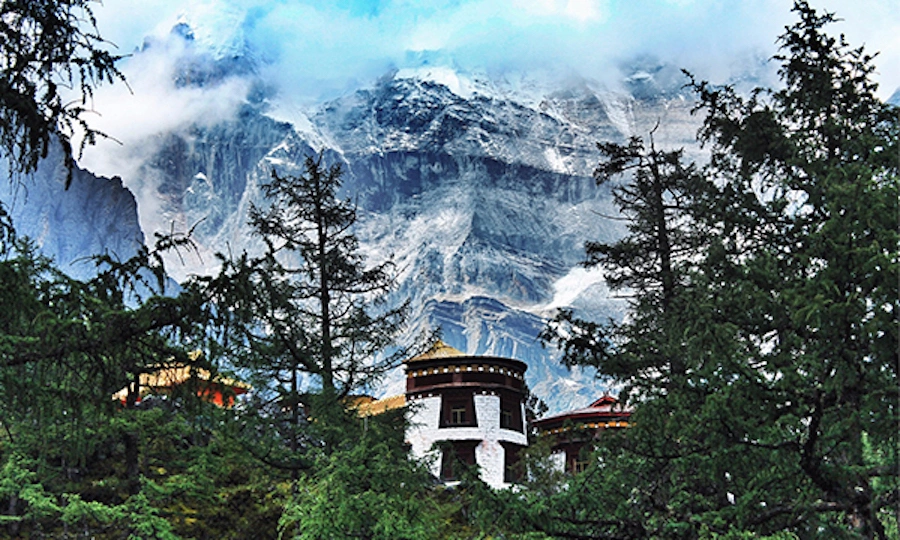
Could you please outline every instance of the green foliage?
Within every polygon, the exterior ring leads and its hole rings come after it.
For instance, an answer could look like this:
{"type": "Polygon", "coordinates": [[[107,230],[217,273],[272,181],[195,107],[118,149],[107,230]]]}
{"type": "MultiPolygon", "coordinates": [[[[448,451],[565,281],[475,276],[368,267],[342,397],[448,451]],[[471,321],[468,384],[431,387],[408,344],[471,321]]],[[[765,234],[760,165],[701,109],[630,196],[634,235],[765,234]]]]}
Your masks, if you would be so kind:
{"type": "Polygon", "coordinates": [[[633,174],[630,182],[616,184],[611,188],[614,200],[628,221],[628,236],[613,244],[587,242],[585,266],[603,266],[606,280],[612,291],[630,291],[630,308],[632,320],[629,324],[605,324],[575,319],[571,311],[565,310],[558,315],[544,334],[544,338],[559,345],[564,352],[563,361],[568,365],[594,365],[603,374],[626,384],[626,392],[637,389],[643,396],[658,393],[683,380],[686,368],[685,342],[678,333],[683,324],[681,317],[689,285],[689,275],[696,263],[696,254],[707,241],[708,231],[698,217],[700,200],[711,187],[695,166],[682,164],[682,151],[665,151],[656,149],[651,132],[649,146],[636,136],[625,145],[614,143],[597,144],[603,160],[594,173],[598,185],[612,184],[622,174],[633,174]]]}
{"type": "Polygon", "coordinates": [[[351,439],[341,449],[320,456],[312,473],[297,483],[294,496],[281,518],[279,525],[283,537],[307,540],[334,538],[407,539],[446,538],[451,524],[450,506],[442,504],[433,488],[426,468],[411,460],[401,444],[405,425],[401,416],[390,412],[381,416],[367,419],[364,430],[358,439],[351,439]]]}
{"type": "MultiPolygon", "coordinates": [[[[0,389],[5,397],[0,407],[4,438],[0,446],[0,498],[6,530],[13,536],[40,531],[53,534],[71,529],[104,537],[175,538],[180,528],[190,531],[187,515],[214,516],[231,496],[218,493],[230,488],[226,473],[239,465],[251,471],[240,451],[228,450],[228,467],[213,452],[222,452],[223,445],[210,446],[211,428],[220,422],[212,405],[200,402],[194,392],[175,392],[166,397],[145,399],[138,408],[133,390],[124,406],[111,398],[113,394],[143,374],[176,361],[188,363],[187,342],[203,321],[200,295],[188,286],[178,298],[153,295],[165,280],[157,251],[141,250],[135,258],[122,263],[103,256],[97,277],[84,282],[67,278],[24,241],[0,265],[3,301],[20,308],[0,313],[0,389]]],[[[258,521],[251,529],[234,522],[245,516],[252,522],[257,508],[242,506],[231,514],[234,531],[267,531],[258,521]]],[[[278,511],[266,509],[269,537],[274,537],[278,511]]],[[[264,481],[260,487],[245,487],[267,494],[274,490],[264,481]]]]}
{"type": "Polygon", "coordinates": [[[249,374],[256,390],[239,425],[240,435],[264,462],[281,469],[297,471],[313,466],[314,453],[323,447],[329,449],[347,436],[327,431],[333,426],[344,426],[345,398],[368,385],[405,357],[403,348],[388,349],[405,322],[407,307],[386,308],[382,299],[392,286],[390,262],[367,268],[351,229],[356,221],[356,207],[338,197],[343,171],[339,165],[324,167],[321,157],[308,156],[301,175],[284,177],[273,171],[271,181],[263,186],[264,204],[251,206],[250,227],[263,248],[259,256],[220,257],[223,264],[221,274],[204,282],[211,295],[221,351],[231,365],[249,374]]]}
{"type": "MultiPolygon", "coordinates": [[[[143,248],[125,262],[108,255],[96,256],[97,276],[81,282],[61,273],[25,240],[18,240],[6,209],[0,206],[0,301],[8,309],[0,310],[0,415],[0,537],[177,538],[275,538],[280,519],[286,530],[297,525],[284,510],[324,512],[331,501],[296,498],[297,481],[328,493],[352,493],[350,505],[374,519],[374,531],[382,537],[439,537],[444,510],[427,489],[429,475],[406,459],[402,418],[389,415],[391,423],[362,422],[345,406],[344,397],[376,379],[404,355],[386,350],[405,319],[406,308],[386,309],[378,298],[391,287],[390,264],[366,268],[350,229],[356,218],[355,206],[337,197],[342,171],[311,157],[302,176],[274,178],[264,189],[268,202],[265,209],[253,207],[251,223],[267,249],[260,258],[226,259],[218,279],[188,281],[174,294],[169,290],[161,253],[173,249],[192,249],[189,236],[158,237],[154,249],[143,248]],[[140,378],[167,366],[200,365],[215,372],[220,361],[258,376],[254,400],[235,410],[219,410],[198,398],[193,380],[162,396],[142,396],[140,378]],[[338,466],[348,461],[373,468],[369,486],[360,490],[338,466]],[[308,376],[314,377],[323,391],[308,392],[308,376]],[[322,468],[302,479],[298,471],[312,465],[322,468]],[[124,388],[122,402],[111,396],[124,388]]],[[[82,147],[102,135],[83,121],[95,85],[122,78],[97,31],[88,1],[65,0],[48,2],[5,1],[0,8],[0,69],[0,137],[11,176],[34,172],[53,144],[60,143],[71,181],[74,139],[80,135],[82,147]],[[76,100],[63,102],[59,89],[71,88],[76,100]]]]}
{"type": "Polygon", "coordinates": [[[387,284],[385,266],[370,270],[352,266],[361,261],[343,222],[334,236],[340,251],[325,250],[330,314],[319,319],[318,331],[288,322],[303,331],[302,353],[313,357],[293,356],[295,342],[261,333],[267,312],[303,318],[323,305],[305,281],[267,289],[296,272],[277,273],[280,263],[272,252],[252,262],[228,262],[223,273],[238,272],[220,280],[196,280],[183,284],[177,296],[166,296],[167,279],[160,254],[167,249],[191,248],[189,237],[160,237],[156,249],[140,249],[134,258],[122,262],[108,256],[96,257],[97,277],[82,282],[65,276],[23,239],[0,260],[0,293],[4,304],[19,308],[0,311],[0,419],[5,437],[0,446],[0,508],[4,508],[1,526],[11,536],[82,534],[99,538],[276,538],[279,522],[299,527],[284,510],[322,512],[334,501],[296,498],[298,484],[333,494],[345,489],[376,522],[374,530],[381,536],[437,537],[446,519],[441,501],[429,494],[429,475],[408,460],[403,444],[406,423],[397,414],[361,421],[341,397],[394,361],[374,366],[366,363],[394,332],[405,310],[390,310],[369,318],[371,295],[387,284]],[[171,365],[200,365],[212,371],[227,354],[232,363],[271,378],[259,386],[252,399],[229,411],[199,400],[192,380],[160,397],[139,394],[141,376],[171,365]],[[339,391],[310,392],[299,387],[300,363],[324,358],[323,335],[332,340],[330,353],[339,391]],[[359,489],[337,465],[361,460],[374,469],[370,487],[359,489]],[[296,376],[287,392],[272,392],[286,374],[296,376]],[[267,298],[273,310],[256,312],[267,298]],[[290,289],[299,296],[270,295],[290,289]],[[124,388],[123,401],[111,397],[124,388]],[[389,482],[400,480],[401,486],[388,489],[389,482]],[[256,407],[256,402],[267,400],[269,407],[256,407]],[[317,466],[304,477],[299,471],[317,466]]]}
{"type": "Polygon", "coordinates": [[[5,314],[0,338],[0,386],[6,398],[0,407],[9,438],[21,448],[32,448],[36,457],[68,467],[84,468],[117,437],[126,445],[125,465],[132,492],[138,489],[139,434],[132,430],[138,426],[129,421],[140,419],[130,411],[122,411],[110,397],[122,388],[131,388],[125,406],[133,410],[137,393],[136,381],[145,373],[154,371],[172,362],[189,363],[185,348],[179,345],[181,338],[194,330],[198,298],[190,289],[177,297],[150,296],[154,282],[163,283],[164,270],[158,265],[158,251],[142,249],[132,259],[121,263],[106,257],[98,258],[98,276],[86,281],[74,280],[56,270],[49,262],[37,256],[31,246],[23,242],[8,260],[0,261],[0,278],[6,301],[21,308],[5,314]]]}
{"type": "Polygon", "coordinates": [[[64,532],[70,528],[84,532],[105,533],[136,539],[178,540],[170,523],[160,516],[157,509],[149,505],[146,496],[141,492],[131,497],[124,504],[108,504],[98,501],[85,501],[79,493],[49,493],[40,482],[35,469],[40,463],[15,452],[8,457],[0,474],[0,499],[12,501],[9,508],[23,507],[22,511],[16,514],[1,516],[0,523],[13,535],[28,535],[30,531],[55,531],[60,529],[64,532]]]}
{"type": "Polygon", "coordinates": [[[801,0],[793,7],[801,19],[780,37],[782,90],[758,90],[743,98],[732,89],[693,81],[705,119],[701,137],[711,150],[710,164],[701,172],[679,165],[678,154],[645,149],[638,139],[626,145],[602,144],[598,181],[634,169],[634,178],[616,190],[616,200],[632,221],[627,238],[613,245],[589,244],[589,263],[604,266],[613,286],[625,286],[635,293],[630,317],[622,323],[597,324],[563,313],[549,334],[562,343],[569,364],[591,364],[626,386],[625,395],[636,408],[626,439],[608,442],[602,450],[595,483],[558,492],[562,503],[542,517],[553,526],[603,524],[592,533],[556,528],[571,537],[614,534],[636,537],[734,537],[768,535],[886,538],[898,499],[898,385],[896,356],[900,290],[898,284],[898,112],[875,98],[870,56],[821,31],[834,17],[819,14],[801,0]],[[614,504],[619,496],[630,501],[628,509],[614,504]]]}
{"type": "Polygon", "coordinates": [[[76,135],[81,135],[81,148],[94,142],[102,133],[90,128],[83,117],[90,111],[93,88],[98,84],[125,79],[114,65],[119,58],[105,50],[106,42],[98,35],[89,0],[58,0],[50,1],[8,0],[0,4],[0,133],[0,142],[11,173],[29,173],[36,170],[39,160],[47,156],[50,146],[57,141],[62,145],[70,180],[75,165],[71,142],[76,135]],[[74,98],[64,89],[73,89],[78,97],[74,98]]]}
{"type": "MultiPolygon", "coordinates": [[[[343,170],[310,156],[300,176],[274,176],[263,189],[268,203],[251,211],[251,223],[263,251],[225,260],[219,276],[185,283],[177,296],[167,296],[162,250],[190,248],[189,237],[168,237],[126,261],[98,256],[98,275],[87,281],[71,280],[19,239],[0,206],[0,306],[0,344],[0,533],[12,537],[181,538],[702,538],[706,539],[889,538],[898,536],[898,319],[900,315],[897,218],[900,189],[898,112],[875,99],[870,56],[821,31],[833,19],[797,1],[798,22],[780,38],[781,90],[757,90],[750,95],[692,80],[705,120],[700,135],[712,155],[707,168],[683,163],[682,152],[657,149],[652,138],[600,144],[597,183],[608,184],[629,223],[628,236],[614,244],[589,243],[587,264],[604,267],[611,287],[632,292],[630,317],[623,322],[591,323],[564,311],[546,336],[563,347],[567,365],[591,364],[626,388],[621,397],[635,407],[631,429],[601,438],[584,473],[564,475],[552,464],[550,440],[537,440],[528,451],[526,480],[514,489],[493,491],[469,468],[454,487],[437,486],[423,465],[408,459],[402,410],[360,420],[345,400],[401,358],[386,352],[406,313],[378,302],[391,285],[389,263],[366,268],[351,229],[357,217],[353,205],[338,198],[343,170]],[[254,375],[255,393],[230,411],[199,400],[193,386],[138,402],[139,377],[167,365],[194,362],[212,370],[221,364],[254,375]],[[126,387],[124,405],[110,397],[126,387]]],[[[114,57],[98,51],[101,40],[78,23],[94,25],[85,2],[4,2],[2,10],[4,73],[0,86],[4,124],[0,134],[15,172],[32,172],[57,131],[71,161],[70,135],[83,124],[84,105],[61,105],[56,89],[60,81],[75,85],[86,99],[95,83],[119,77],[114,57]]]]}
{"type": "Polygon", "coordinates": [[[765,536],[760,536],[754,533],[746,531],[740,531],[732,529],[728,532],[723,534],[712,532],[706,527],[701,529],[699,538],[702,540],[800,540],[796,534],[787,532],[781,532],[765,536]]]}
{"type": "Polygon", "coordinates": [[[771,509],[751,520],[779,522],[776,512],[794,515],[805,524],[816,522],[815,513],[822,513],[830,528],[867,536],[885,536],[877,515],[882,506],[896,499],[898,399],[897,365],[898,275],[896,216],[900,183],[897,158],[900,123],[896,110],[874,97],[871,57],[820,31],[834,16],[818,14],[803,1],[794,6],[801,19],[782,36],[781,76],[787,86],[764,99],[741,101],[728,89],[713,90],[703,82],[695,85],[707,110],[705,137],[712,146],[714,158],[710,174],[724,187],[718,192],[720,240],[713,247],[706,276],[713,308],[735,326],[731,345],[717,348],[739,364],[728,370],[748,381],[729,392],[752,406],[753,415],[721,419],[726,443],[745,445],[748,452],[769,451],[771,461],[795,464],[788,477],[804,495],[767,500],[771,509]],[[864,456],[864,437],[883,450],[885,469],[876,467],[864,456]],[[759,192],[752,223],[742,223],[744,202],[759,192]],[[772,141],[762,154],[747,150],[751,139],[772,141]],[[851,526],[837,526],[833,512],[842,513],[851,526]],[[760,129],[752,120],[761,114],[769,118],[760,129]],[[878,483],[892,483],[892,488],[880,489],[878,483]]]}
{"type": "Polygon", "coordinates": [[[343,173],[341,165],[325,168],[320,157],[308,156],[304,165],[304,175],[281,177],[273,170],[272,181],[262,187],[270,205],[267,209],[251,207],[250,224],[254,232],[267,245],[267,252],[258,264],[267,265],[265,281],[278,289],[266,297],[276,316],[270,318],[284,322],[283,316],[294,315],[290,326],[298,327],[298,321],[308,321],[304,335],[283,340],[282,348],[291,345],[304,350],[305,360],[302,367],[319,378],[324,393],[335,392],[341,397],[371,381],[376,376],[399,362],[403,354],[392,355],[375,364],[373,356],[392,343],[398,329],[405,320],[406,306],[373,315],[380,296],[392,287],[391,264],[385,263],[366,269],[356,237],[350,231],[356,220],[356,208],[348,201],[337,199],[343,173]],[[297,255],[301,264],[295,267],[283,259],[277,259],[279,255],[297,255]]]}

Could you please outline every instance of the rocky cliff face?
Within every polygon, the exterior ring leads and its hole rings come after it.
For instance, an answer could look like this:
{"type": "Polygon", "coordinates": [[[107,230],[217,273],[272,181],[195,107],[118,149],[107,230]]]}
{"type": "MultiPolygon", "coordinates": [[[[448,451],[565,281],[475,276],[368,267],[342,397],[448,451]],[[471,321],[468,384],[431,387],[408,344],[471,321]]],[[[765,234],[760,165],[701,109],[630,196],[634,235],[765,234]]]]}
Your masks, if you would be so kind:
{"type": "MultiPolygon", "coordinates": [[[[528,385],[556,411],[586,404],[606,389],[590,372],[568,372],[557,363],[557,352],[543,347],[536,337],[555,308],[572,305],[596,320],[621,316],[623,304],[609,295],[599,273],[580,268],[585,240],[611,240],[623,232],[607,190],[596,187],[591,175],[597,159],[595,143],[646,134],[659,122],[654,138],[662,145],[692,144],[696,121],[689,114],[690,103],[670,77],[639,70],[628,81],[630,92],[609,92],[582,80],[562,83],[513,82],[434,69],[391,73],[369,87],[317,107],[294,125],[268,118],[264,99],[248,102],[232,120],[162,135],[160,148],[128,182],[154,188],[153,205],[140,210],[156,214],[143,222],[164,223],[183,231],[196,225],[195,236],[204,258],[169,265],[176,278],[211,270],[212,253],[255,249],[245,224],[250,201],[260,201],[259,187],[276,168],[282,175],[297,172],[306,155],[322,151],[326,161],[345,164],[345,194],[358,202],[360,219],[356,230],[369,261],[395,260],[399,274],[393,300],[411,299],[413,313],[409,336],[420,330],[441,328],[445,342],[469,353],[509,356],[528,362],[528,385]]],[[[17,214],[17,223],[63,263],[76,251],[85,254],[106,249],[123,251],[142,237],[134,222],[134,201],[117,181],[77,178],[72,187],[84,196],[44,200],[17,214]],[[88,217],[89,225],[69,225],[77,217],[88,217]]],[[[377,394],[403,392],[402,372],[391,373],[377,394]]],[[[59,181],[59,170],[44,170],[35,184],[59,181]]]]}
{"type": "MultiPolygon", "coordinates": [[[[647,133],[660,121],[655,135],[658,145],[691,142],[696,123],[689,115],[690,102],[680,93],[680,85],[656,83],[651,73],[637,77],[638,96],[595,89],[586,81],[526,87],[453,73],[426,71],[390,73],[375,84],[312,110],[301,128],[267,118],[263,105],[247,105],[235,120],[210,128],[196,128],[187,136],[173,136],[141,173],[155,178],[165,218],[186,228],[199,222],[194,234],[206,253],[254,249],[245,226],[249,201],[259,201],[259,186],[275,168],[282,174],[297,172],[306,154],[323,151],[326,160],[346,166],[344,192],[358,202],[360,213],[357,233],[370,262],[393,258],[399,271],[394,300],[410,299],[414,310],[409,332],[440,328],[448,344],[470,353],[513,356],[529,363],[528,384],[555,410],[581,405],[606,389],[589,372],[568,372],[558,364],[556,351],[545,349],[536,338],[553,309],[569,304],[596,319],[621,317],[622,303],[609,297],[598,272],[586,272],[579,267],[585,240],[611,240],[622,233],[622,223],[603,217],[617,214],[606,189],[597,188],[591,176],[597,158],[595,143],[601,140],[625,141],[630,135],[647,133]]],[[[390,375],[378,393],[402,392],[402,372],[390,375]]]]}
{"type": "MultiPolygon", "coordinates": [[[[65,271],[74,277],[83,278],[94,274],[95,267],[88,257],[96,254],[107,253],[122,260],[129,259],[144,242],[144,235],[138,223],[137,207],[134,196],[124,187],[121,178],[102,178],[80,169],[75,170],[69,190],[65,189],[67,174],[59,149],[54,149],[32,177],[0,183],[0,199],[10,212],[18,236],[30,238],[65,271]]],[[[6,170],[0,170],[0,175],[7,177],[6,170]]]]}

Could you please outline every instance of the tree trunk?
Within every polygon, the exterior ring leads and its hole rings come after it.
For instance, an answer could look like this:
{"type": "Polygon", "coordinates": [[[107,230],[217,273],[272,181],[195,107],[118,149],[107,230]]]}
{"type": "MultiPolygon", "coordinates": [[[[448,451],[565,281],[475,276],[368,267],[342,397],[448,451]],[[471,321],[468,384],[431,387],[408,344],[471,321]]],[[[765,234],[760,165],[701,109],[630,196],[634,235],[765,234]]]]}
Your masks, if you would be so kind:
{"type": "Polygon", "coordinates": [[[321,337],[322,385],[323,393],[330,396],[334,393],[334,388],[331,338],[330,293],[329,274],[331,270],[328,261],[327,247],[328,241],[325,211],[322,205],[323,196],[320,176],[316,176],[316,219],[319,274],[319,291],[321,326],[321,337]]]}
{"type": "MultiPolygon", "coordinates": [[[[6,515],[11,516],[17,516],[18,493],[13,493],[10,497],[7,511],[6,515]]],[[[17,521],[10,521],[8,528],[9,532],[12,537],[16,537],[19,531],[20,523],[17,521]]]]}
{"type": "MultiPolygon", "coordinates": [[[[125,475],[129,493],[134,494],[139,490],[139,444],[138,435],[127,426],[123,437],[123,441],[125,449],[125,475]]],[[[135,379],[129,386],[129,390],[127,394],[125,407],[127,412],[135,410],[138,397],[140,390],[139,377],[136,373],[135,379]]]]}

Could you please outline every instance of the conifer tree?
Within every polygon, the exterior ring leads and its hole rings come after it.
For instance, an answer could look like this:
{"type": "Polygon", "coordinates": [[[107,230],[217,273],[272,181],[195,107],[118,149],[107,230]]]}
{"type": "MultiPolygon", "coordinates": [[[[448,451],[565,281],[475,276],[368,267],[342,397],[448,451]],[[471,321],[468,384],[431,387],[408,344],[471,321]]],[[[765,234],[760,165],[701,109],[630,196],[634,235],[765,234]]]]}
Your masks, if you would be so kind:
{"type": "Polygon", "coordinates": [[[593,174],[598,185],[611,185],[613,198],[628,223],[626,237],[612,244],[587,242],[585,266],[602,266],[611,291],[628,295],[631,322],[623,325],[606,324],[577,319],[569,310],[561,312],[545,333],[545,338],[556,341],[565,351],[563,362],[592,365],[605,375],[627,384],[643,394],[664,392],[679,380],[683,381],[686,371],[684,345],[673,330],[681,324],[680,313],[689,271],[695,262],[694,256],[706,240],[701,223],[692,217],[701,194],[706,190],[705,179],[693,164],[683,164],[683,150],[666,151],[657,149],[651,131],[648,145],[639,137],[632,137],[626,145],[610,142],[598,143],[601,161],[593,174]]]}
{"type": "MultiPolygon", "coordinates": [[[[308,413],[317,417],[316,430],[327,429],[328,418],[340,424],[345,398],[399,363],[403,353],[386,351],[406,319],[406,305],[388,309],[383,304],[383,295],[392,287],[391,264],[386,262],[367,269],[352,230],[357,218],[355,205],[337,197],[343,171],[340,165],[325,167],[322,156],[310,156],[305,159],[303,175],[283,177],[273,170],[271,181],[262,187],[267,205],[251,207],[249,224],[265,248],[257,258],[245,254],[237,260],[225,261],[221,275],[214,280],[213,288],[219,291],[221,315],[229,317],[230,338],[225,339],[239,366],[251,369],[270,393],[258,392],[259,406],[269,411],[267,418],[280,418],[293,460],[304,447],[321,445],[323,432],[313,436],[305,418],[308,413]]],[[[290,467],[303,466],[299,461],[290,467]]]]}
{"type": "Polygon", "coordinates": [[[823,28],[836,20],[832,13],[818,13],[803,0],[793,7],[800,20],[780,37],[782,89],[741,99],[731,90],[694,82],[707,115],[701,137],[712,145],[712,177],[720,186],[718,223],[722,241],[711,260],[719,272],[708,272],[715,325],[734,324],[733,347],[740,351],[742,395],[749,416],[721,420],[725,440],[753,452],[769,452],[771,463],[790,463],[769,480],[795,484],[795,492],[774,497],[748,489],[745,503],[766,505],[748,518],[748,523],[792,522],[833,528],[835,536],[845,534],[885,538],[884,517],[898,503],[898,412],[897,332],[900,309],[897,218],[900,181],[899,111],[876,98],[871,55],[823,32],[823,28]]]}
{"type": "Polygon", "coordinates": [[[293,325],[305,321],[306,349],[304,367],[319,378],[323,392],[343,397],[392,365],[392,361],[372,363],[376,354],[390,344],[404,316],[405,308],[392,309],[374,318],[367,308],[392,286],[390,264],[385,263],[369,269],[364,266],[357,239],[352,230],[357,218],[356,209],[350,202],[337,198],[344,169],[338,164],[325,168],[320,157],[309,156],[304,163],[305,173],[299,176],[280,176],[273,170],[272,180],[262,188],[270,204],[265,210],[255,206],[250,211],[250,226],[267,246],[266,258],[273,271],[288,279],[286,300],[296,309],[293,325]],[[280,262],[279,255],[287,253],[299,256],[300,266],[291,267],[289,262],[280,262]]]}
{"type": "Polygon", "coordinates": [[[0,144],[11,173],[30,173],[36,170],[39,160],[46,157],[51,144],[61,143],[70,180],[75,164],[72,145],[73,138],[81,132],[81,148],[104,135],[88,125],[84,118],[93,106],[90,102],[95,85],[125,79],[115,66],[119,57],[106,50],[107,43],[99,36],[89,0],[55,0],[49,1],[7,0],[0,4],[0,120],[0,144]],[[74,100],[64,92],[65,87],[73,89],[76,96],[74,100]]]}
{"type": "MultiPolygon", "coordinates": [[[[687,537],[743,531],[761,534],[789,531],[804,536],[887,538],[889,528],[896,530],[898,491],[898,413],[897,332],[900,307],[898,284],[898,112],[876,98],[870,55],[822,32],[835,16],[818,13],[802,0],[793,6],[800,19],[780,37],[779,72],[785,87],[741,95],[731,88],[693,81],[705,119],[700,135],[712,153],[705,180],[685,187],[686,212],[673,222],[703,236],[702,241],[680,244],[689,248],[669,275],[658,250],[662,243],[646,242],[660,216],[658,198],[632,199],[641,212],[620,197],[618,202],[633,221],[630,236],[611,246],[592,245],[593,259],[607,270],[613,284],[626,284],[634,289],[633,315],[620,323],[602,326],[565,315],[563,342],[570,363],[594,363],[612,377],[638,389],[633,426],[622,441],[603,450],[604,459],[582,491],[590,491],[592,503],[574,517],[563,503],[555,517],[558,530],[577,537],[577,520],[598,534],[687,537]],[[634,483],[628,495],[632,508],[619,508],[615,518],[589,515],[615,503],[629,477],[634,483]],[[681,377],[666,378],[666,371],[676,374],[669,356],[680,354],[681,377]],[[650,263],[649,281],[635,280],[650,263]]],[[[616,146],[598,172],[618,171],[639,153],[616,146]]],[[[643,177],[637,174],[628,189],[639,192],[643,177]]]]}

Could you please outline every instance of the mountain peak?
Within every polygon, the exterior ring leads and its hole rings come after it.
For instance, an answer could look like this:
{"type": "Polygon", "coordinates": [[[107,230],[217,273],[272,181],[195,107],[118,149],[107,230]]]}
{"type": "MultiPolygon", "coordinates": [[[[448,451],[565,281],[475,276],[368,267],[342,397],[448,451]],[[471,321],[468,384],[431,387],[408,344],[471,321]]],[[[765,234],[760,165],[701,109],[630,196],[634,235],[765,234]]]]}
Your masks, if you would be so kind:
{"type": "Polygon", "coordinates": [[[246,20],[246,15],[236,8],[228,9],[218,5],[215,10],[210,6],[204,6],[195,2],[190,9],[180,14],[172,28],[171,33],[187,38],[194,42],[198,52],[211,55],[215,59],[245,56],[250,45],[245,32],[246,20]]]}
{"type": "Polygon", "coordinates": [[[478,83],[468,76],[451,67],[443,66],[424,65],[416,68],[406,68],[398,70],[394,75],[395,80],[413,79],[414,80],[432,82],[444,86],[457,95],[465,99],[470,99],[478,89],[478,83]]]}

